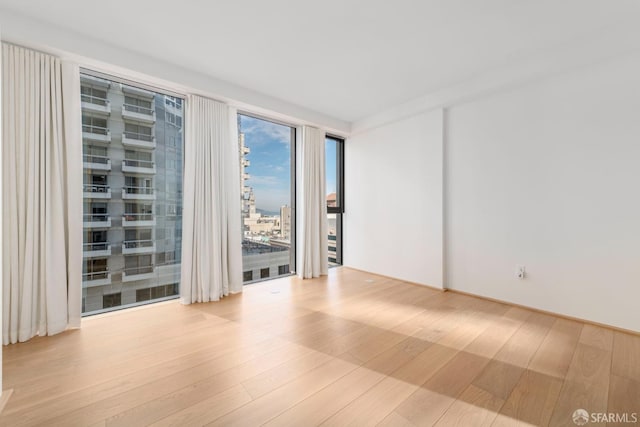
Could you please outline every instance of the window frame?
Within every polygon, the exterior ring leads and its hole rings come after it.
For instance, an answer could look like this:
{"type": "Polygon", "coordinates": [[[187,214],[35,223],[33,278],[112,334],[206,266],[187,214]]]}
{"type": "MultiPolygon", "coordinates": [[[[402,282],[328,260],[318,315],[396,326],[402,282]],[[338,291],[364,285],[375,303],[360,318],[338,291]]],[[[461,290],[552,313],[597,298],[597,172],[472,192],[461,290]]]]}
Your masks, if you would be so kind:
{"type": "MultiPolygon", "coordinates": [[[[116,83],[166,96],[165,100],[171,97],[176,106],[175,110],[182,110],[184,124],[188,94],[177,91],[170,87],[159,85],[152,81],[146,81],[138,76],[131,76],[117,72],[106,72],[95,69],[93,65],[80,64],[80,75],[90,77],[106,80],[112,83],[116,83]]],[[[169,286],[177,286],[178,292],[162,298],[130,303],[122,306],[122,294],[121,298],[121,305],[108,308],[86,311],[86,300],[87,296],[83,288],[81,317],[87,317],[99,314],[180,298],[179,291],[180,281],[172,284],[160,285],[168,289],[169,286]]],[[[182,148],[181,163],[177,163],[176,166],[182,165],[180,173],[184,179],[185,145],[184,130],[180,129],[180,135],[166,139],[165,148],[174,152],[180,147],[182,148]]],[[[101,146],[102,144],[83,140],[83,157],[87,154],[84,150],[88,146],[92,156],[110,156],[109,148],[101,146]]],[[[83,112],[82,117],[91,117],[91,124],[94,125],[93,118],[103,116],[100,114],[83,112]]],[[[135,120],[129,120],[122,118],[126,128],[127,123],[147,126],[147,123],[139,123],[135,120]]],[[[179,194],[181,199],[175,199],[185,201],[182,197],[182,186],[185,182],[181,180],[181,185],[175,195],[179,194]]],[[[176,256],[179,249],[181,253],[181,240],[176,238],[176,256]]],[[[151,127],[151,136],[155,137],[155,123],[151,127]]],[[[80,88],[93,86],[81,81],[80,88]]],[[[174,230],[180,235],[182,228],[182,224],[174,230]]],[[[155,101],[151,99],[151,110],[155,110],[155,101]]],[[[155,162],[155,157],[153,153],[151,162],[155,162]]],[[[107,120],[107,129],[110,125],[109,120],[111,116],[107,120]]],[[[156,264],[152,256],[152,265],[156,264]]],[[[82,127],[86,126],[83,120],[82,127]]],[[[130,93],[124,96],[132,96],[130,93]]],[[[156,215],[152,211],[150,215],[156,215]]],[[[109,210],[107,205],[107,216],[109,210]]],[[[104,90],[100,86],[99,90],[104,90]]],[[[107,98],[109,92],[107,89],[107,98]]],[[[83,199],[83,203],[87,200],[83,199]]]]}
{"type": "Polygon", "coordinates": [[[327,207],[327,214],[344,214],[344,147],[345,139],[327,133],[324,140],[331,140],[336,142],[336,202],[337,206],[333,207],[327,207]]]}
{"type": "Polygon", "coordinates": [[[290,150],[290,160],[291,164],[290,171],[290,203],[291,213],[289,261],[289,273],[282,275],[274,276],[266,278],[257,278],[253,277],[251,281],[245,281],[243,276],[243,286],[253,284],[262,281],[275,279],[290,276],[296,274],[297,248],[297,218],[296,214],[297,198],[297,173],[298,169],[297,160],[297,148],[299,133],[299,125],[269,117],[246,110],[238,109],[236,117],[243,116],[272,123],[283,126],[289,127],[291,131],[290,138],[291,143],[290,150]]]}
{"type": "Polygon", "coordinates": [[[335,243],[335,249],[336,257],[334,261],[330,261],[331,264],[343,265],[343,215],[345,211],[345,187],[344,166],[345,162],[344,158],[345,138],[326,133],[325,136],[325,141],[330,140],[336,143],[336,206],[327,206],[327,215],[332,214],[336,214],[336,239],[331,241],[335,243]]]}

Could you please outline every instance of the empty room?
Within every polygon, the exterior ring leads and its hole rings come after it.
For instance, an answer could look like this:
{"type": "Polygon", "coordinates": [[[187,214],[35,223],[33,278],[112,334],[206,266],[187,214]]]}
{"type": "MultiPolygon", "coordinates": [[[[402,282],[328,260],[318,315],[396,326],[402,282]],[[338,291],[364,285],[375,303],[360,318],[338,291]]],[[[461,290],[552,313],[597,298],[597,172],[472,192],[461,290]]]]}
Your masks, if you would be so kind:
{"type": "Polygon", "coordinates": [[[164,1],[0,0],[1,278],[0,426],[464,426],[640,426],[640,3],[636,0],[328,0],[164,1]]]}

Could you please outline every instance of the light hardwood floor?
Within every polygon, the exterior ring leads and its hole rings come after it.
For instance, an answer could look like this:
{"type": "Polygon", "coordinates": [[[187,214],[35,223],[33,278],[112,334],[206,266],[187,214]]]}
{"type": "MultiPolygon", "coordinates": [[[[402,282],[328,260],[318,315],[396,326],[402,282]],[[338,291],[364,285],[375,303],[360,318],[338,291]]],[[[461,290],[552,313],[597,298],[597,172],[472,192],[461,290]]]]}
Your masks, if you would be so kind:
{"type": "Polygon", "coordinates": [[[369,426],[574,425],[571,414],[580,407],[592,412],[640,413],[640,337],[469,296],[439,291],[340,267],[325,278],[303,281],[289,277],[245,287],[245,292],[214,303],[183,306],[174,301],[84,319],[82,329],[4,347],[4,388],[15,390],[0,418],[0,425],[92,426],[191,425],[243,426],[369,426]]]}

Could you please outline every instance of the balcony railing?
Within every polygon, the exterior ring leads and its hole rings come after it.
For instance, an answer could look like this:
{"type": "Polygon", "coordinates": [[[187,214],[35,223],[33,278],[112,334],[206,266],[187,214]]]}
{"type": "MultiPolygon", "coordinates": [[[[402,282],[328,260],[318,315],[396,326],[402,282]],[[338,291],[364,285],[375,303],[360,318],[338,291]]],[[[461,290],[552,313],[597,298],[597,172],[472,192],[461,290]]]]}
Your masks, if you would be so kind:
{"type": "Polygon", "coordinates": [[[145,187],[127,186],[122,188],[122,198],[125,199],[150,200],[155,200],[154,188],[150,187],[145,187]]]}
{"type": "Polygon", "coordinates": [[[126,268],[124,269],[124,273],[128,276],[139,275],[153,273],[155,268],[153,264],[148,266],[142,266],[130,268],[126,268]]]}
{"type": "Polygon", "coordinates": [[[124,159],[122,162],[122,171],[125,172],[135,173],[142,174],[155,174],[156,170],[155,163],[152,161],[139,160],[131,159],[124,159]]]}
{"type": "Polygon", "coordinates": [[[91,125],[83,125],[83,132],[92,134],[108,136],[109,134],[109,129],[104,127],[97,126],[91,125]]]}
{"type": "Polygon", "coordinates": [[[123,104],[123,108],[127,111],[140,114],[149,115],[153,115],[154,110],[152,108],[148,108],[135,105],[127,104],[123,104]]]}
{"type": "Polygon", "coordinates": [[[82,127],[83,137],[84,139],[97,142],[106,143],[111,143],[111,134],[109,129],[105,127],[98,126],[92,125],[83,125],[82,127]]]}
{"type": "Polygon", "coordinates": [[[122,117],[125,119],[129,119],[149,123],[155,123],[156,119],[156,114],[153,108],[144,107],[137,105],[127,104],[123,104],[122,117]]]}
{"type": "Polygon", "coordinates": [[[111,255],[111,246],[109,242],[95,242],[91,243],[83,243],[83,257],[88,258],[103,257],[107,257],[111,255]]]}
{"type": "Polygon", "coordinates": [[[88,273],[83,273],[83,281],[90,281],[106,279],[109,277],[109,272],[110,271],[106,270],[105,271],[101,271],[88,273]]]}
{"type": "Polygon", "coordinates": [[[131,159],[124,159],[122,164],[130,167],[145,168],[154,168],[156,164],[152,161],[141,160],[131,159]]]}
{"type": "Polygon", "coordinates": [[[108,193],[110,192],[110,188],[108,185],[88,184],[84,184],[84,190],[82,190],[86,193],[108,193]]]}
{"type": "Polygon", "coordinates": [[[84,214],[83,219],[84,222],[108,222],[110,218],[108,214],[84,214]]]}
{"type": "Polygon", "coordinates": [[[154,277],[155,269],[155,265],[151,265],[147,266],[143,266],[130,268],[126,268],[123,270],[122,279],[123,282],[128,282],[149,279],[154,277]]]}
{"type": "Polygon", "coordinates": [[[107,270],[95,272],[88,273],[84,273],[82,277],[83,287],[88,287],[103,286],[111,284],[111,273],[107,270]]]}
{"type": "Polygon", "coordinates": [[[100,106],[107,107],[109,104],[109,100],[105,99],[106,98],[97,97],[92,95],[82,94],[81,97],[82,102],[84,102],[100,106]]]}
{"type": "Polygon", "coordinates": [[[149,221],[154,219],[154,215],[153,214],[145,213],[125,213],[122,218],[128,221],[149,221]]]}
{"type": "Polygon", "coordinates": [[[83,250],[84,252],[97,251],[105,251],[109,249],[110,247],[110,243],[108,242],[94,242],[92,243],[84,243],[83,246],[83,250]]]}
{"type": "Polygon", "coordinates": [[[155,242],[152,240],[125,240],[122,245],[122,253],[126,255],[129,254],[133,254],[152,253],[156,251],[155,242]]]}
{"type": "Polygon", "coordinates": [[[89,163],[102,164],[106,165],[110,162],[110,158],[105,156],[91,155],[83,155],[83,160],[85,163],[89,163]]]}
{"type": "Polygon", "coordinates": [[[122,144],[129,147],[133,147],[137,149],[156,149],[156,138],[151,134],[135,132],[124,132],[122,136],[122,144]]]}
{"type": "Polygon", "coordinates": [[[127,186],[126,186],[122,189],[128,194],[153,195],[154,193],[154,188],[150,187],[127,186]]]}
{"type": "Polygon", "coordinates": [[[126,213],[122,217],[122,227],[132,227],[155,226],[156,224],[155,218],[153,214],[126,213]]]}
{"type": "Polygon", "coordinates": [[[84,168],[90,169],[111,171],[111,163],[110,158],[105,156],[91,155],[83,155],[83,164],[84,168]]]}
{"type": "Polygon", "coordinates": [[[97,199],[110,199],[112,195],[110,187],[106,185],[90,184],[84,184],[83,194],[84,198],[97,199]]]}
{"type": "Polygon", "coordinates": [[[123,244],[124,248],[129,249],[147,248],[151,248],[155,245],[153,240],[131,240],[129,241],[124,241],[123,244]]]}
{"type": "Polygon", "coordinates": [[[140,133],[132,132],[124,132],[124,134],[126,138],[140,141],[150,142],[154,142],[155,137],[152,135],[140,133]]]}

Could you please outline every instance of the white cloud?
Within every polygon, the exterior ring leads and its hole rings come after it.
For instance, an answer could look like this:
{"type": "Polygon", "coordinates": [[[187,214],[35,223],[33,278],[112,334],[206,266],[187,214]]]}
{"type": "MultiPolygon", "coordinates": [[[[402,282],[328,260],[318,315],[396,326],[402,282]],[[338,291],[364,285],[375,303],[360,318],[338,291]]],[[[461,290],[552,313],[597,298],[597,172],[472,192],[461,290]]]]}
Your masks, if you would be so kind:
{"type": "Polygon", "coordinates": [[[260,137],[265,137],[271,140],[275,140],[283,144],[289,145],[291,142],[291,128],[263,120],[244,117],[242,119],[242,126],[241,131],[247,135],[251,134],[260,137]]]}
{"type": "Polygon", "coordinates": [[[274,176],[258,176],[250,175],[250,177],[247,181],[247,184],[253,186],[275,186],[284,185],[285,183],[281,181],[278,177],[274,176]]]}

